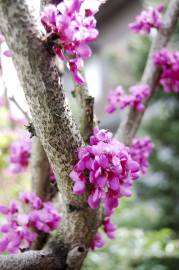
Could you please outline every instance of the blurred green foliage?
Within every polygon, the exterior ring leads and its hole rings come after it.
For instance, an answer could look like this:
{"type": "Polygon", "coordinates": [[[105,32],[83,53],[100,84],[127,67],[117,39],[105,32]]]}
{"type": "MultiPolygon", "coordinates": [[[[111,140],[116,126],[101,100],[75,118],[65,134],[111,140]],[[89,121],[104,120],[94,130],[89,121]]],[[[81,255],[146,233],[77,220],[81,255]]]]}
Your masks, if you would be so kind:
{"type": "MultiPolygon", "coordinates": [[[[106,270],[117,269],[121,270],[144,269],[161,269],[159,268],[150,268],[150,265],[154,264],[152,257],[157,263],[153,266],[158,267],[157,265],[164,266],[165,261],[172,256],[177,263],[179,262],[178,253],[179,244],[179,240],[174,240],[172,231],[168,229],[163,229],[159,231],[151,231],[145,232],[140,229],[129,229],[121,227],[117,233],[116,239],[112,241],[107,241],[106,247],[102,249],[95,252],[90,253],[83,269],[85,270],[90,269],[100,270],[101,269],[106,270]]],[[[169,268],[160,268],[163,269],[171,269],[169,268]]]]}

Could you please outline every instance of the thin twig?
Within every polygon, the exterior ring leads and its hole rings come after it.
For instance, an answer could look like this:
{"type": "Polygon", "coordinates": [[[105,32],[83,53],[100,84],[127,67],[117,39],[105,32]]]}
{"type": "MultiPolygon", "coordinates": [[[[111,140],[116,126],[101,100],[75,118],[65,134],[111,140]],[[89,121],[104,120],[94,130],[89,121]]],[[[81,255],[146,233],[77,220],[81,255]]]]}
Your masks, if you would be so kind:
{"type": "Polygon", "coordinates": [[[27,112],[23,110],[23,109],[19,104],[14,97],[14,96],[8,98],[10,99],[8,100],[12,101],[21,112],[30,123],[31,121],[31,120],[27,112]]]}
{"type": "Polygon", "coordinates": [[[94,122],[94,98],[90,96],[87,96],[83,101],[83,109],[81,123],[80,129],[85,143],[89,143],[90,136],[91,136],[93,132],[94,122]]]}
{"type": "Polygon", "coordinates": [[[88,143],[91,135],[92,135],[93,131],[93,128],[98,125],[96,116],[94,113],[94,98],[91,96],[90,96],[88,88],[86,81],[83,86],[76,85],[74,90],[72,93],[73,95],[76,99],[81,109],[80,116],[80,131],[84,141],[86,142],[84,143],[88,143]]]}

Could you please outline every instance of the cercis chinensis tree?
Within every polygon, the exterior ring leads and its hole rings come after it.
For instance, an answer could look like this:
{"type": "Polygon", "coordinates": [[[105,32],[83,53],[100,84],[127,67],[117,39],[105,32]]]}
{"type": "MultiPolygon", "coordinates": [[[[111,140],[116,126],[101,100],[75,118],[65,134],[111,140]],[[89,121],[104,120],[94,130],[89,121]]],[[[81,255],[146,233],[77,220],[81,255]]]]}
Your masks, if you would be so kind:
{"type": "MultiPolygon", "coordinates": [[[[143,116],[151,98],[161,85],[164,92],[179,92],[179,52],[172,52],[166,48],[175,29],[179,12],[179,0],[170,0],[167,7],[162,4],[143,11],[129,26],[132,31],[136,33],[149,35],[153,30],[151,50],[140,82],[130,88],[126,93],[121,85],[110,91],[107,102],[106,111],[111,114],[116,110],[122,110],[128,108],[128,114],[114,135],[107,130],[99,130],[93,108],[95,99],[89,95],[83,72],[84,61],[91,57],[92,52],[89,46],[98,36],[95,16],[102,4],[110,5],[110,1],[98,0],[65,0],[61,1],[49,0],[41,1],[41,13],[37,20],[35,16],[31,1],[15,0],[0,0],[1,51],[7,57],[12,57],[21,84],[30,110],[30,117],[23,111],[29,122],[28,130],[32,136],[22,136],[19,141],[11,145],[11,149],[9,170],[15,174],[22,173],[31,162],[33,188],[32,192],[24,192],[20,194],[19,201],[12,201],[9,206],[0,205],[0,213],[5,216],[6,221],[0,228],[2,235],[0,242],[0,251],[14,254],[0,255],[0,263],[1,269],[48,269],[80,269],[90,248],[94,250],[103,246],[104,242],[102,236],[97,230],[101,227],[109,238],[114,239],[116,227],[110,220],[122,197],[131,197],[133,182],[146,173],[148,166],[148,159],[154,147],[153,143],[148,137],[142,138],[135,138],[143,116]],[[81,109],[81,120],[79,125],[74,121],[63,86],[60,79],[63,73],[56,64],[55,58],[60,58],[70,71],[74,81],[73,95],[81,109]],[[55,198],[56,206],[51,202],[55,198]]],[[[12,98],[13,102],[22,110],[19,104],[12,98]]]]}

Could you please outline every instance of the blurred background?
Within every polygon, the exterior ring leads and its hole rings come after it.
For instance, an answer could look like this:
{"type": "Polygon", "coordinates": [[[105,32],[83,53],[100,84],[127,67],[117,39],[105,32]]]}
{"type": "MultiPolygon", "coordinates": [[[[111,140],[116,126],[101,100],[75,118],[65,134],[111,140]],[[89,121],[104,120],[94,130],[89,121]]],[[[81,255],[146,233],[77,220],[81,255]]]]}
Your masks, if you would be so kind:
{"type": "MultiPolygon", "coordinates": [[[[163,94],[163,91],[158,91],[152,100],[151,105],[148,109],[138,136],[149,135],[155,143],[155,150],[151,156],[149,172],[144,178],[135,183],[134,192],[132,198],[122,200],[113,220],[118,226],[115,240],[107,240],[104,248],[89,254],[83,270],[133,270],[179,270],[179,157],[179,96],[175,94],[163,94]]],[[[125,114],[118,111],[111,115],[105,114],[105,108],[108,92],[118,85],[123,85],[126,89],[131,85],[139,82],[145,65],[152,38],[156,33],[152,32],[150,37],[132,34],[127,26],[143,8],[149,5],[160,3],[156,0],[151,1],[133,0],[110,0],[102,7],[97,17],[98,21],[98,27],[100,34],[98,40],[92,45],[93,57],[86,63],[85,73],[91,95],[95,96],[95,111],[100,123],[100,127],[110,129],[114,133],[125,114]]],[[[0,92],[3,96],[0,101],[0,203],[8,203],[12,198],[16,198],[21,191],[30,189],[30,170],[16,176],[10,174],[8,170],[8,162],[11,143],[19,139],[27,122],[12,101],[9,103],[8,97],[14,96],[24,110],[28,109],[10,58],[6,59],[1,55],[2,68],[0,92]]],[[[77,106],[71,94],[74,86],[70,74],[66,71],[63,80],[73,111],[78,116],[77,106]]],[[[179,44],[179,27],[178,27],[169,46],[177,51],[179,44]]],[[[167,0],[162,2],[167,4],[167,0]]]]}

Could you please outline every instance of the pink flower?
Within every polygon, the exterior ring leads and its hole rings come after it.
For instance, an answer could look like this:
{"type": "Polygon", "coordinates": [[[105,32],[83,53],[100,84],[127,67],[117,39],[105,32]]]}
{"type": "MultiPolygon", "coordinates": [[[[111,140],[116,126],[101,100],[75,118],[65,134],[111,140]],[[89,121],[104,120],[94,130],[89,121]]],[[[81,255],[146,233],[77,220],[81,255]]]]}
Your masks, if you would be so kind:
{"type": "Polygon", "coordinates": [[[64,0],[57,7],[53,5],[49,5],[45,7],[41,15],[41,21],[45,28],[47,32],[53,34],[54,44],[53,49],[56,54],[64,61],[64,60],[68,63],[68,67],[72,73],[75,81],[76,82],[81,85],[84,83],[84,79],[81,73],[81,68],[82,70],[84,60],[88,59],[92,55],[91,50],[87,43],[94,41],[98,37],[98,32],[96,29],[96,20],[94,16],[98,11],[101,4],[106,1],[93,0],[93,2],[86,0],[71,0],[73,1],[64,0]]]}
{"type": "Polygon", "coordinates": [[[118,227],[114,224],[112,224],[109,217],[106,217],[103,222],[103,227],[104,231],[110,239],[114,239],[115,237],[115,232],[117,228],[118,227]]]}
{"type": "Polygon", "coordinates": [[[138,85],[132,86],[129,90],[129,91],[131,95],[130,105],[129,106],[140,112],[144,111],[144,102],[150,95],[150,91],[151,93],[150,87],[148,85],[142,84],[144,85],[138,85]]]}
{"type": "Polygon", "coordinates": [[[93,134],[90,139],[90,143],[91,144],[79,149],[78,154],[78,158],[79,160],[75,166],[70,174],[71,179],[74,181],[74,185],[73,192],[77,195],[83,194],[86,190],[86,185],[90,184],[91,188],[90,194],[88,198],[88,203],[91,208],[97,208],[101,202],[104,203],[107,215],[111,214],[114,208],[118,207],[118,202],[120,198],[132,195],[131,194],[131,189],[133,181],[138,178],[139,170],[139,164],[132,159],[129,153],[129,149],[123,145],[123,144],[112,138],[112,134],[108,131],[104,130],[100,130],[97,128],[95,128],[93,134]]]}
{"type": "Polygon", "coordinates": [[[148,160],[150,155],[154,148],[154,144],[153,143],[149,137],[145,137],[143,138],[137,138],[133,139],[132,144],[130,148],[130,154],[133,160],[134,160],[138,163],[140,167],[140,171],[144,174],[146,173],[149,166],[149,164],[148,160]]]}
{"type": "Polygon", "coordinates": [[[178,91],[179,93],[179,52],[171,52],[164,48],[154,55],[154,62],[155,64],[160,66],[162,70],[160,76],[160,84],[163,86],[164,92],[169,93],[167,92],[173,91],[177,93],[178,91]]]}
{"type": "Polygon", "coordinates": [[[119,86],[113,90],[110,91],[108,98],[108,103],[106,107],[106,112],[111,113],[113,113],[118,108],[122,109],[123,107],[123,103],[124,91],[122,87],[120,86],[119,86]]]}
{"type": "Polygon", "coordinates": [[[160,29],[161,25],[161,18],[162,18],[161,14],[164,10],[164,6],[165,5],[161,4],[155,8],[151,7],[147,8],[149,9],[145,11],[142,11],[140,15],[137,16],[135,22],[129,24],[130,29],[134,32],[137,33],[150,33],[152,28],[160,29]]]}
{"type": "Polygon", "coordinates": [[[32,210],[30,214],[29,215],[29,220],[30,224],[38,230],[41,231],[48,233],[53,230],[57,229],[61,220],[61,216],[54,210],[53,205],[53,204],[49,202],[43,204],[43,208],[36,210],[32,210]]]}
{"type": "Polygon", "coordinates": [[[95,237],[92,241],[90,246],[92,250],[95,250],[104,246],[104,241],[99,233],[98,232],[95,236],[95,237]]]}
{"type": "Polygon", "coordinates": [[[49,175],[49,180],[51,183],[55,183],[56,182],[56,178],[54,173],[52,169],[53,168],[50,168],[49,175]]]}
{"type": "MultiPolygon", "coordinates": [[[[124,197],[128,197],[132,195],[132,187],[133,183],[139,176],[139,164],[131,156],[130,151],[131,150],[115,139],[109,131],[102,129],[95,128],[90,139],[90,144],[78,150],[78,161],[70,174],[71,179],[74,181],[73,193],[77,195],[82,195],[90,186],[90,193],[88,197],[88,204],[90,208],[95,209],[99,207],[100,203],[104,204],[105,214],[105,218],[103,222],[103,230],[111,240],[115,237],[116,225],[111,223],[111,216],[116,208],[118,207],[120,199],[124,197]]],[[[104,242],[98,232],[91,244],[91,248],[94,250],[103,246],[104,242]]]]}
{"type": "Polygon", "coordinates": [[[10,159],[10,168],[9,168],[11,172],[16,174],[24,171],[27,167],[29,163],[30,158],[31,146],[31,142],[29,138],[27,137],[26,137],[21,140],[21,141],[13,143],[11,146],[10,159]]]}
{"type": "Polygon", "coordinates": [[[56,22],[56,18],[58,14],[58,10],[57,10],[56,6],[55,6],[51,4],[50,4],[46,6],[45,5],[44,9],[41,14],[41,21],[45,27],[46,27],[48,31],[52,31],[54,29],[55,32],[56,22]]]}
{"type": "Polygon", "coordinates": [[[7,252],[14,253],[18,252],[21,248],[30,248],[34,240],[36,240],[38,231],[48,233],[58,228],[60,222],[62,218],[62,216],[56,212],[52,203],[48,202],[43,203],[39,197],[35,193],[29,192],[25,192],[20,195],[20,202],[18,203],[15,201],[11,202],[9,207],[0,205],[0,213],[6,216],[6,223],[0,226],[0,231],[4,236],[0,241],[0,252],[7,252]],[[23,209],[23,204],[26,204],[25,211],[23,209]]]}
{"type": "Polygon", "coordinates": [[[119,86],[115,89],[110,91],[108,98],[108,102],[106,108],[106,112],[111,113],[112,113],[118,109],[125,109],[126,107],[130,107],[140,112],[144,111],[145,108],[144,103],[146,99],[150,96],[151,91],[149,86],[145,84],[140,84],[142,85],[137,85],[130,87],[128,96],[126,93],[125,95],[125,93],[121,86],[119,86]]]}
{"type": "Polygon", "coordinates": [[[22,192],[20,196],[20,199],[23,203],[28,204],[33,208],[36,209],[41,209],[43,206],[42,200],[33,192],[22,192]]]}

